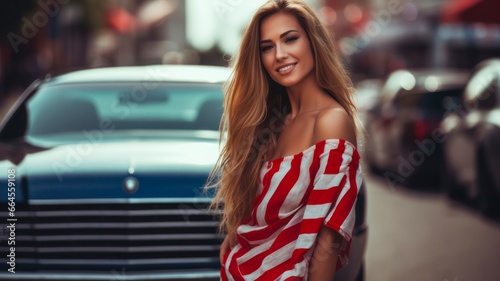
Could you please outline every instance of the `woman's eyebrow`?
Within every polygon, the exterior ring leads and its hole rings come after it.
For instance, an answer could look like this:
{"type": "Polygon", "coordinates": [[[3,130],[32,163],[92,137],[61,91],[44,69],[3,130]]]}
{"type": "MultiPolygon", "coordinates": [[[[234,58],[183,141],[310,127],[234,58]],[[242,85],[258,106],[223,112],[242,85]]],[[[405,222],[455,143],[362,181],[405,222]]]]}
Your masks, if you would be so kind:
{"type": "MultiPolygon", "coordinates": [[[[292,32],[299,32],[296,30],[289,30],[285,32],[280,35],[280,38],[282,38],[288,34],[292,32]]],[[[272,42],[271,40],[267,39],[266,40],[262,40],[261,39],[260,44],[265,43],[272,42]]]]}

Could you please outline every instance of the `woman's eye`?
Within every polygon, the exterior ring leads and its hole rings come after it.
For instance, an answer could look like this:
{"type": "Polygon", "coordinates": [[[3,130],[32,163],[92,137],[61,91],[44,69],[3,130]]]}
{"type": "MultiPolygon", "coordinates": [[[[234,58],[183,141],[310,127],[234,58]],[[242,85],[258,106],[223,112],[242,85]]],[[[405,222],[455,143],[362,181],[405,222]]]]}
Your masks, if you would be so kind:
{"type": "Polygon", "coordinates": [[[291,36],[293,37],[288,37],[285,42],[288,43],[295,41],[299,38],[295,36],[291,36]]]}
{"type": "Polygon", "coordinates": [[[261,51],[264,52],[269,50],[273,47],[269,46],[263,46],[262,48],[261,46],[261,51]]]}

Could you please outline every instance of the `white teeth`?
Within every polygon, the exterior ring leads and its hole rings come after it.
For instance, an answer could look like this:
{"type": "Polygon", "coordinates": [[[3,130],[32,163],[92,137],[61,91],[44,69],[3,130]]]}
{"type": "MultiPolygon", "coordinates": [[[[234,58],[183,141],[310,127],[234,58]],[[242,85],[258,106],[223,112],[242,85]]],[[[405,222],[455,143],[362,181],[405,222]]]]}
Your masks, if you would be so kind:
{"type": "Polygon", "coordinates": [[[288,70],[290,69],[295,65],[294,64],[284,67],[278,69],[279,72],[283,72],[288,70]]]}

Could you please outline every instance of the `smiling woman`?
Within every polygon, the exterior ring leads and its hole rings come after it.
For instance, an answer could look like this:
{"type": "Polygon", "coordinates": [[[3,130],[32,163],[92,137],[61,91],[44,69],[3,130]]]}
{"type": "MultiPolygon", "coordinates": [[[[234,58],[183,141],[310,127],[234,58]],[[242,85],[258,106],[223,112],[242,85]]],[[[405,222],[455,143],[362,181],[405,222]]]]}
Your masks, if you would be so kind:
{"type": "Polygon", "coordinates": [[[228,234],[221,247],[221,280],[333,280],[336,272],[347,265],[355,219],[355,205],[362,182],[356,143],[356,113],[352,98],[352,84],[340,61],[331,35],[311,8],[300,0],[270,0],[257,11],[245,33],[239,52],[233,59],[233,76],[226,86],[221,136],[228,137],[212,176],[213,185],[218,189],[212,207],[224,207],[221,227],[228,234]]]}
{"type": "Polygon", "coordinates": [[[314,60],[307,35],[294,16],[284,13],[280,13],[264,19],[261,26],[261,32],[260,36],[262,39],[260,42],[262,62],[266,70],[274,81],[286,87],[291,86],[304,79],[314,79],[314,75],[312,71],[314,67],[314,60]]]}

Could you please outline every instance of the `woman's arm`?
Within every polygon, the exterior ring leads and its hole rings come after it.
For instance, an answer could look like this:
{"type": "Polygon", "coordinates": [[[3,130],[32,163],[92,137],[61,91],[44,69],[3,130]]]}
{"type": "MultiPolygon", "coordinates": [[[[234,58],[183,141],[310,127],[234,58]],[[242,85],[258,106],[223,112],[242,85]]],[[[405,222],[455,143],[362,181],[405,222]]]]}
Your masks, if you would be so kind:
{"type": "Polygon", "coordinates": [[[232,251],[230,250],[235,247],[236,243],[236,241],[235,239],[231,240],[228,234],[226,236],[220,247],[220,251],[219,255],[221,266],[223,266],[223,260],[228,251],[232,251]]]}
{"type": "MultiPolygon", "coordinates": [[[[310,261],[308,277],[308,281],[333,281],[337,267],[338,257],[343,238],[338,232],[326,226],[322,226],[316,239],[316,246],[310,261]]],[[[315,122],[313,138],[315,142],[325,139],[335,138],[347,140],[356,146],[356,133],[354,123],[345,110],[340,108],[332,108],[326,109],[319,113],[315,122]]]]}
{"type": "Polygon", "coordinates": [[[316,239],[316,243],[317,243],[310,261],[309,267],[308,280],[311,281],[333,281],[335,275],[338,256],[339,251],[342,240],[342,236],[330,228],[323,226],[320,231],[316,239]]]}

